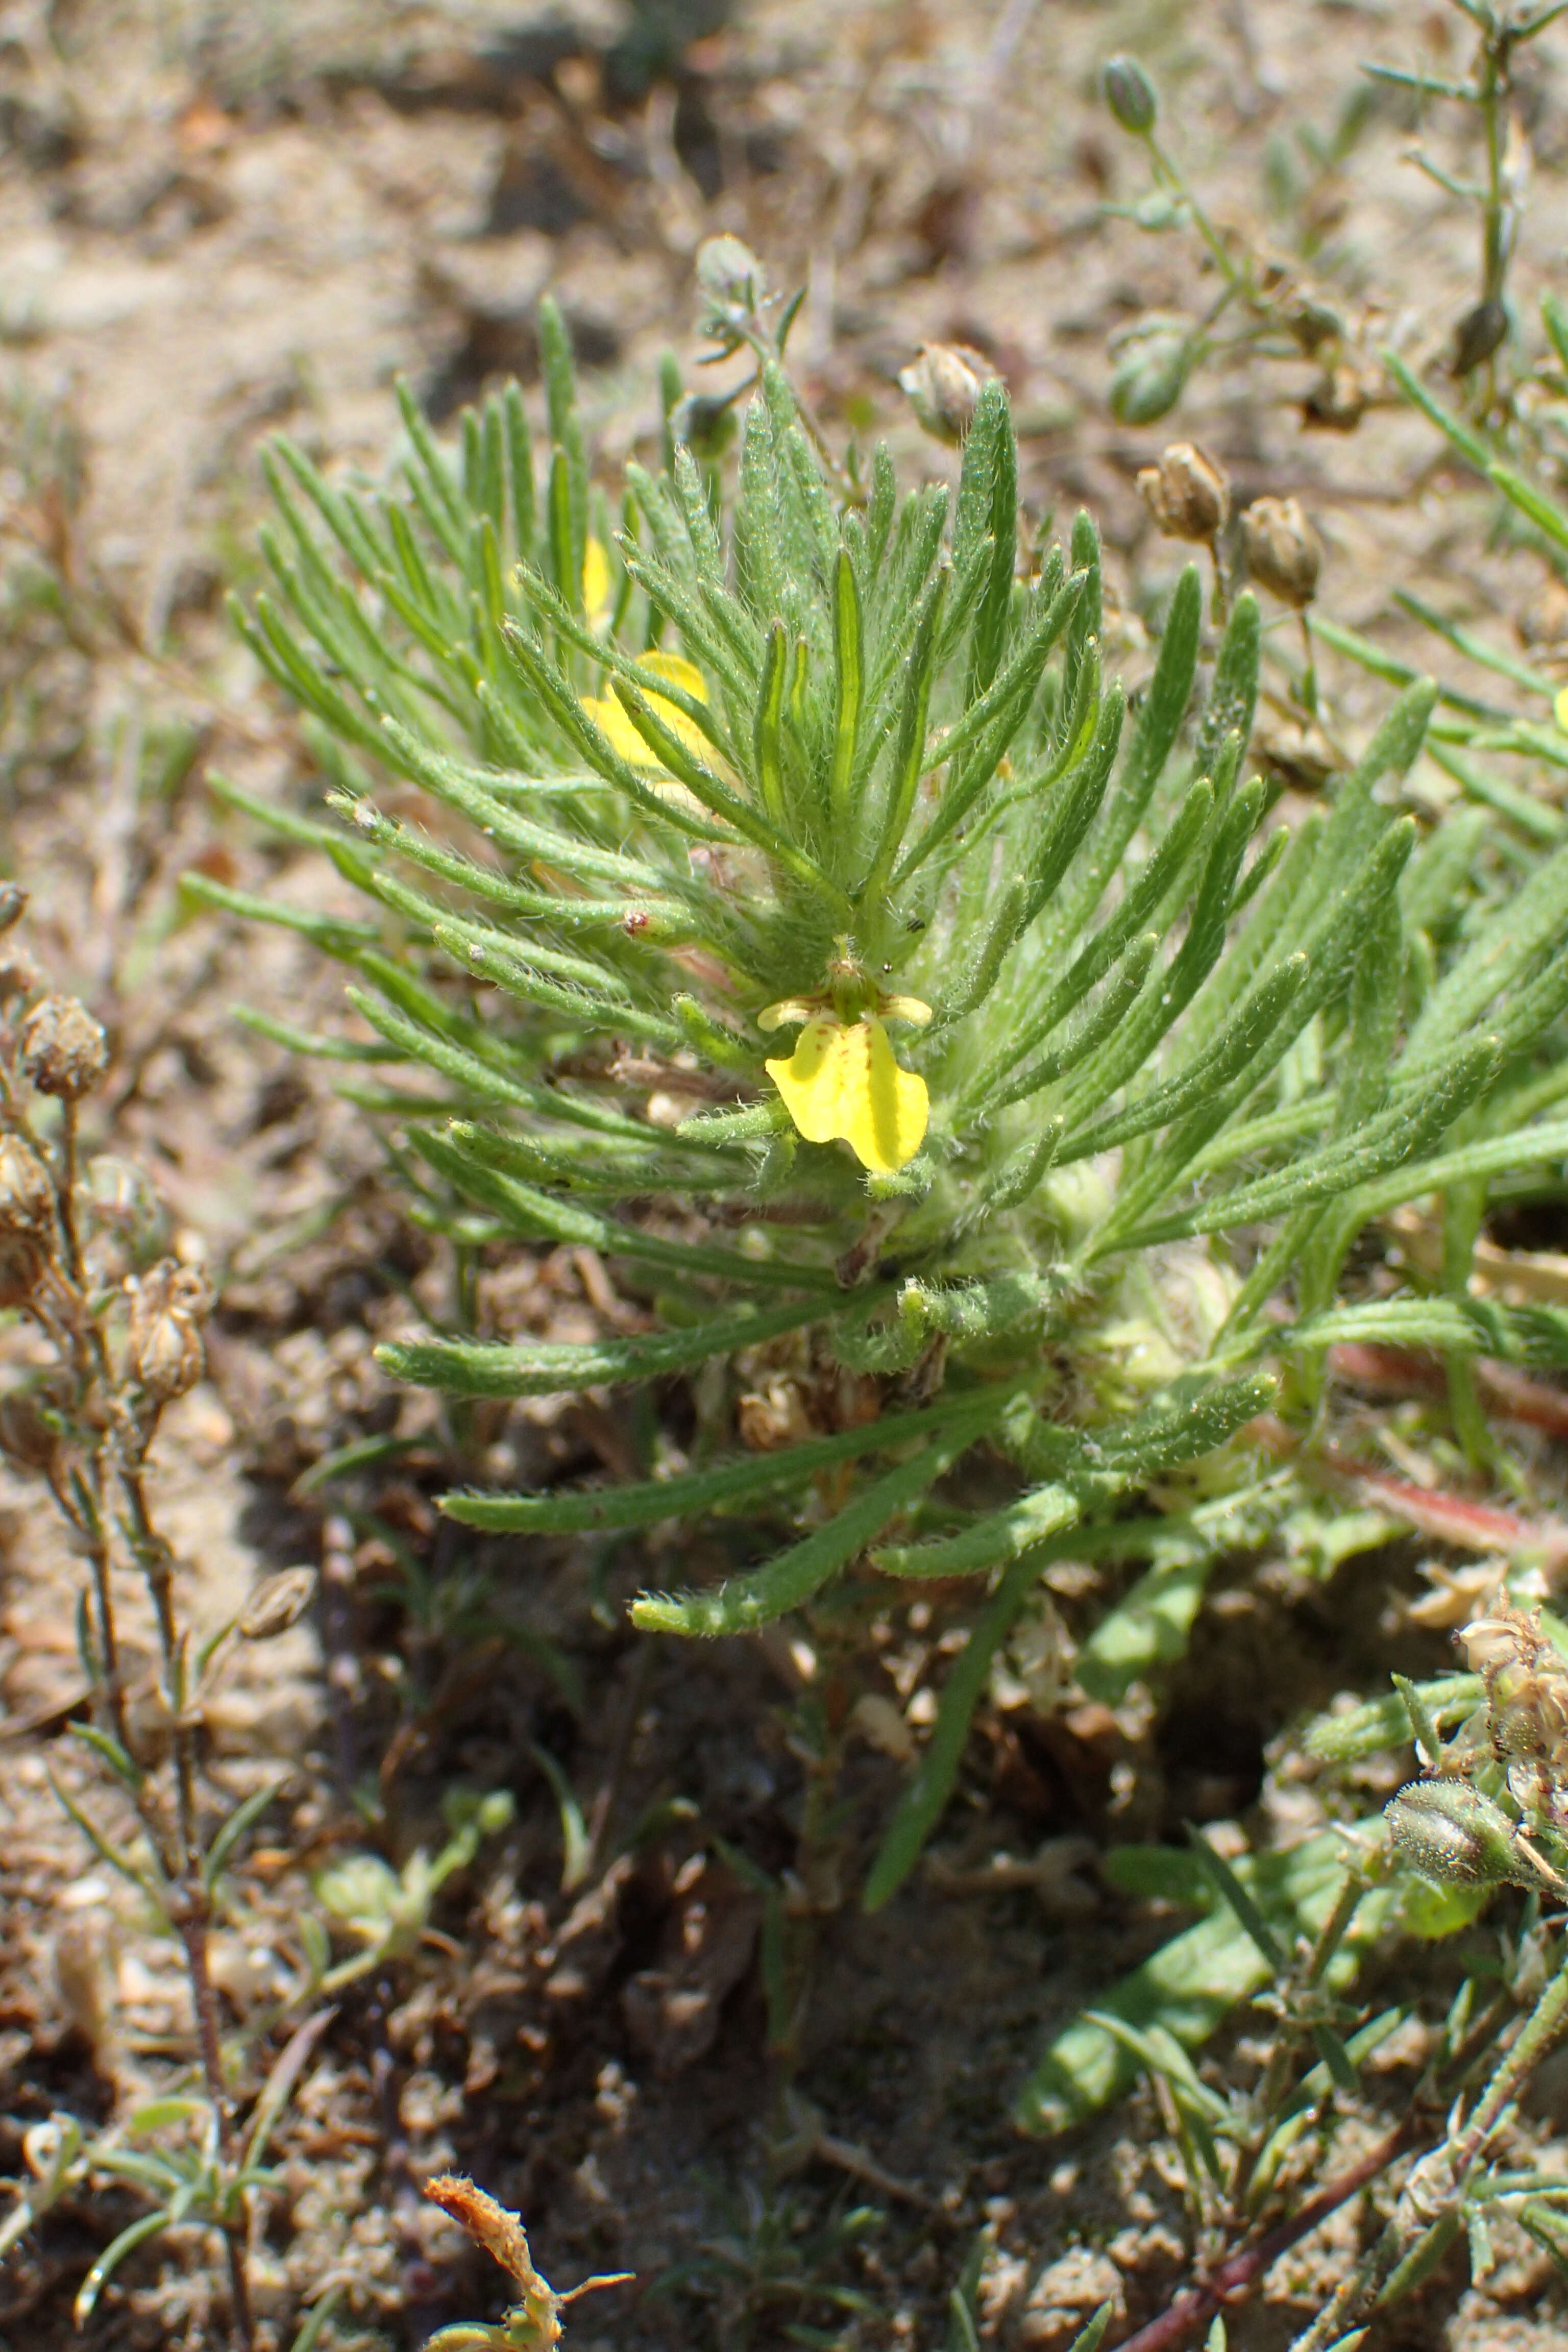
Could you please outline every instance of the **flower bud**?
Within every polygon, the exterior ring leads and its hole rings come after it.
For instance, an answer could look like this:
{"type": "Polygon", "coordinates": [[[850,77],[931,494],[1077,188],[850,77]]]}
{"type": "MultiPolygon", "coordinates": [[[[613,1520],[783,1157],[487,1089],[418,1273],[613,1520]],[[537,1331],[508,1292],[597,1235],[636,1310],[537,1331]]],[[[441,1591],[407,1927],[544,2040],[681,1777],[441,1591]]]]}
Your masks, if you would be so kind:
{"type": "Polygon", "coordinates": [[[237,1620],[237,1630],[244,1640],[254,1643],[275,1639],[298,1622],[314,1598],[318,1580],[314,1569],[302,1566],[276,1572],[264,1580],[237,1620]]]}
{"type": "Polygon", "coordinates": [[[125,1351],[126,1372],[152,1399],[163,1404],[186,1393],[201,1380],[206,1364],[200,1325],[211,1309],[212,1295],[204,1275],[166,1259],[141,1280],[127,1280],[132,1304],[125,1351]]]}
{"type": "Polygon", "coordinates": [[[1262,497],[1245,509],[1240,518],[1244,553],[1249,575],[1283,602],[1301,611],[1315,596],[1321,557],[1320,544],[1297,499],[1262,497]]]}
{"type": "Polygon", "coordinates": [[[23,1024],[21,1038],[21,1066],[39,1092],[72,1102],[81,1098],[99,1086],[108,1067],[109,1051],[104,1029],[78,999],[51,993],[35,1006],[23,1024]]]}
{"type": "Polygon", "coordinates": [[[1496,298],[1488,298],[1470,309],[1456,328],[1449,373],[1456,378],[1465,376],[1491,358],[1505,341],[1510,325],[1505,303],[1496,298]]]}
{"type": "Polygon", "coordinates": [[[1539,1885],[1539,1876],[1517,1848],[1515,1826],[1499,1808],[1463,1780],[1443,1780],[1409,1784],[1384,1810],[1392,1847],[1401,1861],[1425,1877],[1444,1885],[1472,1886],[1506,1883],[1539,1885]]]}
{"type": "Polygon", "coordinates": [[[763,305],[766,292],[766,274],[762,263],[741,238],[727,233],[707,238],[697,247],[696,274],[703,302],[702,331],[722,341],[726,331],[752,325],[763,305]]]}
{"type": "Polygon", "coordinates": [[[1224,528],[1229,515],[1229,484],[1222,468],[1195,445],[1184,442],[1167,446],[1156,466],[1140,469],[1135,485],[1163,535],[1202,544],[1211,544],[1224,528]]]}
{"type": "Polygon", "coordinates": [[[1171,412],[1184,391],[1193,364],[1194,346],[1186,323],[1171,318],[1156,316],[1141,322],[1116,339],[1117,358],[1110,391],[1110,405],[1118,421],[1135,426],[1155,423],[1171,412]]]}
{"type": "Polygon", "coordinates": [[[1109,60],[1103,69],[1102,84],[1107,105],[1120,127],[1135,135],[1146,136],[1156,125],[1158,108],[1157,93],[1148,73],[1135,58],[1121,53],[1109,60]]]}
{"type": "Polygon", "coordinates": [[[44,1242],[52,1230],[55,1210],[54,1186],[36,1151],[18,1134],[0,1134],[0,1229],[44,1242]]]}
{"type": "Polygon", "coordinates": [[[930,342],[922,344],[916,360],[901,371],[898,380],[923,429],[940,443],[952,446],[961,444],[973,423],[985,382],[994,377],[995,371],[981,353],[968,346],[930,342]]]}

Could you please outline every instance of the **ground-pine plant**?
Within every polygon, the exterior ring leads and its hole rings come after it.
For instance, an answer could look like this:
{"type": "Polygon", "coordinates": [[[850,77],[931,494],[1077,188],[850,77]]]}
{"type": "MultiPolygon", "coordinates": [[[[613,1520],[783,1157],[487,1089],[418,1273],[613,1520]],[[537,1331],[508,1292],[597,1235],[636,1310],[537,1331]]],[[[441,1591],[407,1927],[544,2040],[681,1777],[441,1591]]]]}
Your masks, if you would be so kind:
{"type": "Polygon", "coordinates": [[[863,474],[829,458],[786,373],[756,262],[728,239],[704,252],[707,322],[719,349],[755,355],[732,489],[718,457],[723,404],[674,407],[661,474],[629,467],[616,530],[591,480],[561,321],[542,312],[552,446],[539,470],[515,387],[468,414],[450,456],[405,395],[406,458],[390,487],[330,483],[286,443],[272,460],[282,530],[267,543],[279,587],[241,618],[256,654],[306,714],[337,824],[227,795],[290,837],[319,844],[368,902],[363,922],[287,913],[195,879],[206,899],[300,926],[353,970],[352,1000],[379,1043],[291,1040],[405,1070],[374,1099],[397,1114],[406,1178],[463,1246],[561,1242],[600,1251],[643,1328],[573,1346],[436,1330],[383,1351],[401,1376],[458,1396],[511,1398],[692,1375],[739,1352],[793,1372],[808,1406],[769,1451],[738,1449],[710,1411],[691,1467],[575,1493],[449,1496],[446,1509],[473,1527],[552,1535],[742,1513],[760,1562],[706,1590],[643,1596],[631,1613],[649,1633],[703,1637],[752,1631],[869,1579],[882,1590],[970,1580],[969,1637],[864,1893],[885,1902],[942,1810],[991,1663],[1056,1556],[1139,1556],[1128,1500],[1228,1444],[1275,1395],[1310,1415],[1328,1347],[1355,1335],[1493,1357],[1562,1347],[1553,1324],[1471,1301],[1457,1269],[1422,1294],[1359,1297],[1344,1269],[1358,1234],[1394,1203],[1439,1192],[1478,1218],[1491,1177],[1568,1152],[1554,1028],[1568,1001],[1568,853],[1547,860],[1501,902],[1472,887],[1476,844],[1421,829],[1397,801],[1434,702],[1424,683],[1401,695],[1329,808],[1288,829],[1245,760],[1258,680],[1259,614],[1245,594],[1211,646],[1196,571],[1178,583],[1135,707],[1103,666],[1099,540],[1087,516],[1050,549],[1020,537],[1016,446],[1003,387],[979,390],[956,488],[900,492],[885,449],[863,474]],[[850,1426],[808,1405],[854,1376],[850,1426]],[[986,1501],[956,1467],[984,1456],[986,1501]]]}

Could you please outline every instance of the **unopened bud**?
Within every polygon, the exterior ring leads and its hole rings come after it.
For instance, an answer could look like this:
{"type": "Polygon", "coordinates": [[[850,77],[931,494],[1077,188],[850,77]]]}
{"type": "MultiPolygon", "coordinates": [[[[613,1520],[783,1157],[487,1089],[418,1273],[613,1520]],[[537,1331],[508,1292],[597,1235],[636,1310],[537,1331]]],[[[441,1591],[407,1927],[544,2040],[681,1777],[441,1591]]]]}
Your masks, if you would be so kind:
{"type": "Polygon", "coordinates": [[[275,1639],[298,1622],[314,1598],[318,1580],[314,1569],[301,1566],[277,1572],[264,1580],[237,1621],[237,1630],[244,1640],[254,1643],[275,1639]]]}
{"type": "Polygon", "coordinates": [[[107,1039],[102,1026],[79,1000],[58,993],[47,996],[28,1013],[21,1034],[21,1066],[38,1092],[73,1102],[91,1092],[100,1083],[110,1062],[107,1039]]]}
{"type": "Polygon", "coordinates": [[[1452,376],[1463,377],[1492,357],[1506,339],[1510,322],[1505,304],[1498,298],[1488,298],[1470,309],[1455,330],[1454,346],[1449,366],[1452,376]]]}
{"type": "Polygon", "coordinates": [[[20,1137],[11,1132],[0,1136],[0,1228],[42,1241],[52,1230],[55,1209],[54,1187],[37,1153],[20,1137]]]}
{"type": "Polygon", "coordinates": [[[186,1393],[201,1380],[206,1364],[200,1326],[213,1305],[210,1288],[202,1274],[169,1260],[154,1267],[143,1279],[127,1281],[132,1304],[125,1353],[126,1371],[151,1398],[163,1404],[186,1393]]]}
{"type": "Polygon", "coordinates": [[[766,275],[763,264],[740,237],[727,234],[708,237],[697,247],[696,276],[705,304],[704,326],[710,332],[725,324],[749,323],[759,311],[766,294],[766,275]]]}
{"type": "Polygon", "coordinates": [[[1401,1860],[1426,1878],[1445,1885],[1473,1886],[1504,1883],[1540,1885],[1540,1876],[1519,1849],[1515,1826],[1502,1811],[1465,1780],[1443,1780],[1409,1784],[1384,1810],[1392,1845],[1401,1860]]]}
{"type": "Polygon", "coordinates": [[[1315,596],[1321,558],[1320,544],[1297,499],[1262,497],[1243,510],[1240,520],[1245,559],[1249,575],[1283,602],[1302,610],[1315,596]]]}
{"type": "Polygon", "coordinates": [[[1102,84],[1108,107],[1120,126],[1133,135],[1145,136],[1152,131],[1157,121],[1158,104],[1156,90],[1147,72],[1135,58],[1121,53],[1109,60],[1103,69],[1102,84]]]}
{"type": "Polygon", "coordinates": [[[923,343],[915,361],[901,371],[898,380],[924,431],[950,447],[961,444],[973,422],[985,382],[994,378],[996,372],[979,352],[963,344],[923,343]]]}
{"type": "Polygon", "coordinates": [[[1194,356],[1194,344],[1185,322],[1157,316],[1142,321],[1114,340],[1117,357],[1109,393],[1112,414],[1122,423],[1139,426],[1155,423],[1172,411],[1184,389],[1194,356]]]}
{"type": "Polygon", "coordinates": [[[1213,544],[1229,517],[1229,486],[1223,469],[1195,445],[1184,442],[1167,446],[1156,465],[1139,470],[1135,485],[1163,535],[1197,543],[1213,544]]]}

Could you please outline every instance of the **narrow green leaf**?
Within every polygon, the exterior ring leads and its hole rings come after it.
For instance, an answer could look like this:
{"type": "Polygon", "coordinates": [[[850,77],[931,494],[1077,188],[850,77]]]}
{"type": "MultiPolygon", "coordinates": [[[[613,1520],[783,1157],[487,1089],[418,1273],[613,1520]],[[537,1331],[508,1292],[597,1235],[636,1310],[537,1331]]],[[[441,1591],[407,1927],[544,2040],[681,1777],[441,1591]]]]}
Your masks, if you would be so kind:
{"type": "Polygon", "coordinates": [[[824,1317],[821,1300],[745,1314],[732,1314],[689,1328],[637,1338],[579,1343],[535,1341],[507,1344],[432,1339],[386,1343],[376,1350],[377,1360],[396,1378],[457,1394],[496,1397],[552,1394],[660,1377],[798,1328],[824,1317]]]}
{"type": "Polygon", "coordinates": [[[825,1469],[930,1436],[975,1439],[1005,1408],[1005,1391],[979,1401],[946,1400],[931,1408],[889,1415],[833,1436],[807,1441],[773,1454],[750,1454],[665,1479],[566,1494],[530,1495],[447,1494],[439,1499],[442,1512],[464,1524],[491,1530],[550,1534],[645,1527],[748,1504],[759,1505],[805,1483],[825,1469]]]}
{"type": "Polygon", "coordinates": [[[861,1902],[868,1913],[882,1908],[906,1879],[943,1812],[957,1779],[973,1714],[986,1685],[993,1659],[1037,1582],[1041,1563],[1031,1549],[1012,1562],[970,1630],[967,1643],[951,1666],[939,1700],[937,1717],[921,1759],[894,1812],[866,1883],[861,1902]]]}
{"type": "Polygon", "coordinates": [[[954,1447],[940,1441],[892,1470],[844,1507],[824,1526],[753,1571],[729,1579],[712,1591],[676,1596],[641,1595],[631,1606],[631,1620],[640,1630],[715,1639],[755,1631],[800,1607],[865,1549],[893,1518],[915,1501],[949,1465],[954,1447]]]}
{"type": "Polygon", "coordinates": [[[1287,1953],[1240,1879],[1226,1859],[1202,1835],[1194,1824],[1184,1824],[1190,1847],[1219,1896],[1236,1916],[1272,1974],[1281,1976],[1289,1965],[1287,1953]]]}

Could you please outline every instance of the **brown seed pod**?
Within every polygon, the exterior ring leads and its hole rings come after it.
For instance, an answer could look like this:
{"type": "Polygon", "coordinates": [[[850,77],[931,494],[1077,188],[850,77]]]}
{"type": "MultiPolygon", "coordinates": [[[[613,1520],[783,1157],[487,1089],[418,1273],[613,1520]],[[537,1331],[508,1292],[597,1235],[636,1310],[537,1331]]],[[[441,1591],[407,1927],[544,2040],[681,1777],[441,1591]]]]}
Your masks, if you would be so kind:
{"type": "Polygon", "coordinates": [[[39,1092],[68,1101],[78,1100],[92,1091],[100,1082],[108,1067],[109,1051],[104,1029],[78,999],[52,993],[40,1001],[28,1014],[22,1027],[20,1060],[24,1072],[39,1092]]]}
{"type": "Polygon", "coordinates": [[[0,1134],[0,1231],[30,1235],[42,1243],[52,1232],[55,1211],[55,1192],[47,1172],[35,1150],[17,1134],[0,1134]]]}
{"type": "Polygon", "coordinates": [[[1228,479],[1219,464],[1193,443],[1182,442],[1167,446],[1156,465],[1139,470],[1135,485],[1162,534],[1194,543],[1211,544],[1228,521],[1230,504],[1228,479]]]}
{"type": "Polygon", "coordinates": [[[1321,555],[1321,545],[1297,499],[1261,497],[1244,509],[1240,519],[1245,561],[1250,576],[1285,603],[1301,611],[1316,594],[1321,555]]]}

